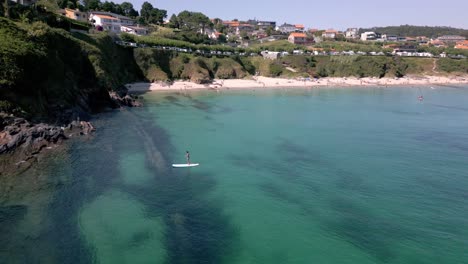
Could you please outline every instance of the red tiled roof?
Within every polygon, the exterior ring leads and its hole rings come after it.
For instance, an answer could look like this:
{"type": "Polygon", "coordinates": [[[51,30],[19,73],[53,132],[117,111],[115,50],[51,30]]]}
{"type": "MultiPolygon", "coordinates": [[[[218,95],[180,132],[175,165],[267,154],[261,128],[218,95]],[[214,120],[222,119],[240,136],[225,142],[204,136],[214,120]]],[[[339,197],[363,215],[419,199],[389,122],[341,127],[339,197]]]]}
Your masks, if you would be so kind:
{"type": "Polygon", "coordinates": [[[290,34],[290,37],[298,37],[305,38],[307,37],[305,33],[294,32],[290,34]]]}
{"type": "Polygon", "coordinates": [[[106,19],[117,20],[119,19],[109,16],[105,15],[101,15],[97,14],[95,16],[106,19]]]}
{"type": "Polygon", "coordinates": [[[461,41],[456,43],[455,48],[456,49],[468,49],[468,40],[464,40],[466,41],[461,41]]]}

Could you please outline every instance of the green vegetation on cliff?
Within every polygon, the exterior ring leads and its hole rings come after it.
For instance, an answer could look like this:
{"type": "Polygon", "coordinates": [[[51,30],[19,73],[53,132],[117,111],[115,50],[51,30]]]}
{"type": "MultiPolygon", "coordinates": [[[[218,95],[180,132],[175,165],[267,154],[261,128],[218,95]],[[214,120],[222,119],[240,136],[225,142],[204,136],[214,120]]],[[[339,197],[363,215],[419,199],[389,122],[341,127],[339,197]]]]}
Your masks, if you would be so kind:
{"type": "Polygon", "coordinates": [[[235,57],[231,58],[204,57],[161,50],[149,48],[143,48],[139,49],[135,49],[135,58],[141,70],[149,81],[169,81],[175,79],[186,79],[198,83],[205,83],[210,81],[214,78],[224,79],[235,78],[243,78],[247,76],[249,70],[252,66],[247,62],[235,57]]]}
{"type": "Polygon", "coordinates": [[[0,100],[8,102],[19,107],[26,113],[34,117],[58,119],[56,118],[67,118],[62,110],[72,109],[76,112],[85,113],[95,111],[101,107],[109,105],[109,99],[108,90],[119,90],[125,83],[142,78],[133,60],[132,50],[116,46],[108,35],[98,35],[91,37],[84,35],[73,35],[61,29],[52,28],[41,22],[30,24],[15,23],[8,19],[0,18],[0,100]]]}

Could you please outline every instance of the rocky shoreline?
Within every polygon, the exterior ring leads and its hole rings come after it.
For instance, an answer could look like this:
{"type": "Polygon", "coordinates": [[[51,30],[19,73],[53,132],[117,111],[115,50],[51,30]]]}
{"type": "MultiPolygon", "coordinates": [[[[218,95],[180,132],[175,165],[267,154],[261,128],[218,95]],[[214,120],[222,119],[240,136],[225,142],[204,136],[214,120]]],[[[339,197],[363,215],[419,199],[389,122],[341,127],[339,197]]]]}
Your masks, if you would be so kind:
{"type": "MultiPolygon", "coordinates": [[[[83,121],[78,118],[63,126],[44,123],[33,123],[24,118],[11,114],[0,112],[0,176],[7,174],[15,173],[18,168],[31,166],[41,152],[45,149],[51,149],[59,145],[64,141],[74,137],[90,135],[97,129],[88,121],[83,121]]],[[[129,107],[140,107],[142,105],[137,96],[124,95],[122,96],[114,92],[110,92],[110,102],[112,108],[129,107]]]]}

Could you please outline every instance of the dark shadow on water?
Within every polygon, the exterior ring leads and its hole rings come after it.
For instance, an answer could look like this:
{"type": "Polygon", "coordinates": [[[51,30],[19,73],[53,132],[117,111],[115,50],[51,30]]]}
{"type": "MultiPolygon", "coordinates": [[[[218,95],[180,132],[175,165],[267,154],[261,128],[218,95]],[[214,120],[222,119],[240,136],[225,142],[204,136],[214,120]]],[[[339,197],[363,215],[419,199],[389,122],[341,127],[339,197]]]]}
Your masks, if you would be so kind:
{"type": "Polygon", "coordinates": [[[317,214],[316,210],[306,203],[304,199],[296,196],[292,193],[290,189],[284,189],[282,186],[268,182],[266,182],[259,185],[259,189],[272,198],[292,205],[298,206],[305,215],[309,216],[313,216],[317,214]]]}
{"type": "MultiPolygon", "coordinates": [[[[170,168],[169,164],[165,164],[166,169],[161,170],[160,165],[151,161],[147,153],[146,164],[148,171],[153,171],[153,176],[149,182],[143,186],[135,186],[122,184],[117,186],[121,191],[130,195],[144,206],[146,216],[150,218],[159,217],[163,219],[166,228],[165,233],[165,246],[168,256],[167,263],[220,263],[224,257],[232,252],[233,246],[237,244],[238,232],[231,223],[229,217],[223,213],[223,201],[214,200],[208,196],[215,186],[214,176],[206,173],[200,173],[198,168],[188,169],[176,169],[170,168]]],[[[149,121],[135,125],[142,140],[137,148],[148,149],[159,152],[163,160],[167,162],[174,159],[170,156],[174,151],[169,135],[164,129],[149,121]]],[[[132,241],[137,243],[138,239],[132,241]]],[[[137,234],[137,238],[142,237],[137,234]]]]}
{"type": "Polygon", "coordinates": [[[147,230],[149,231],[144,231],[134,234],[128,244],[132,247],[137,247],[151,239],[152,239],[151,232],[151,230],[147,230]]]}
{"type": "Polygon", "coordinates": [[[177,97],[170,95],[166,96],[164,98],[169,101],[172,102],[178,102],[180,101],[177,97]]]}
{"type": "MultiPolygon", "coordinates": [[[[208,103],[202,100],[196,98],[189,94],[178,93],[177,95],[182,96],[187,99],[188,99],[190,103],[186,104],[187,105],[191,105],[194,108],[203,111],[207,113],[215,113],[222,114],[229,113],[233,112],[233,109],[229,107],[224,106],[213,103],[208,103]]],[[[176,97],[174,101],[174,99],[170,99],[170,101],[174,104],[180,100],[176,97]]],[[[185,106],[183,103],[179,103],[181,104],[185,106]]]]}
{"type": "Polygon", "coordinates": [[[453,106],[447,105],[442,105],[438,104],[428,103],[430,105],[440,108],[452,110],[457,110],[461,111],[468,112],[468,108],[466,107],[453,106]]]}
{"type": "MultiPolygon", "coordinates": [[[[16,230],[20,221],[24,218],[28,210],[27,206],[21,205],[12,205],[8,206],[4,206],[0,207],[0,263],[7,263],[12,260],[11,255],[17,248],[15,240],[17,239],[16,230]]],[[[14,260],[20,263],[26,263],[28,258],[26,255],[19,255],[14,256],[14,260]]]]}
{"type": "Polygon", "coordinates": [[[363,177],[355,173],[341,169],[337,168],[334,172],[336,179],[336,185],[339,189],[357,192],[361,194],[368,195],[374,195],[376,191],[368,185],[365,182],[363,177]]]}
{"type": "Polygon", "coordinates": [[[221,263],[223,257],[230,253],[238,238],[238,232],[230,222],[229,217],[223,213],[223,203],[210,199],[208,195],[216,185],[212,175],[199,173],[194,170],[189,173],[181,170],[173,170],[164,175],[154,175],[154,180],[146,186],[121,186],[122,191],[130,194],[137,200],[145,205],[147,217],[163,217],[166,227],[166,248],[169,258],[166,263],[221,263]]]}
{"type": "Polygon", "coordinates": [[[63,187],[58,189],[54,194],[55,198],[49,207],[49,213],[53,223],[50,227],[48,238],[50,239],[50,243],[56,245],[54,252],[56,263],[92,263],[94,258],[94,249],[89,247],[81,232],[79,222],[79,214],[80,210],[84,204],[92,201],[97,197],[101,195],[111,187],[114,179],[118,178],[120,173],[118,169],[119,151],[118,146],[115,142],[115,137],[120,137],[120,132],[115,133],[115,120],[105,125],[109,127],[100,127],[99,131],[100,135],[94,138],[92,142],[83,143],[78,141],[71,146],[71,158],[78,157],[70,165],[72,170],[69,180],[65,182],[63,187]]]}
{"type": "Polygon", "coordinates": [[[283,138],[279,138],[279,143],[276,148],[278,152],[284,157],[283,161],[284,160],[291,164],[301,163],[302,162],[306,163],[310,165],[315,164],[320,164],[324,162],[323,158],[321,156],[318,152],[314,152],[309,149],[298,144],[288,139],[283,138]]]}
{"type": "Polygon", "coordinates": [[[461,85],[457,85],[443,84],[438,84],[434,86],[438,87],[451,88],[453,89],[464,90],[468,89],[468,88],[461,85]]]}
{"type": "Polygon", "coordinates": [[[23,219],[26,214],[28,209],[27,206],[21,205],[12,205],[10,206],[4,206],[0,207],[0,252],[6,249],[2,248],[8,246],[12,231],[14,230],[19,221],[23,219]]]}
{"type": "Polygon", "coordinates": [[[398,110],[394,110],[389,112],[391,112],[391,113],[399,115],[411,116],[422,115],[422,113],[420,112],[414,112],[406,111],[398,110]]]}
{"type": "Polygon", "coordinates": [[[364,209],[348,200],[340,198],[331,199],[331,207],[338,216],[324,223],[327,230],[334,233],[345,240],[376,258],[383,263],[391,262],[395,258],[395,253],[392,249],[393,242],[406,238],[409,234],[407,234],[403,227],[394,224],[379,218],[364,209]]]}
{"type": "Polygon", "coordinates": [[[427,131],[422,131],[417,135],[412,138],[425,144],[445,146],[454,149],[467,153],[468,153],[468,137],[465,135],[443,132],[439,131],[435,131],[425,130],[427,131]]]}

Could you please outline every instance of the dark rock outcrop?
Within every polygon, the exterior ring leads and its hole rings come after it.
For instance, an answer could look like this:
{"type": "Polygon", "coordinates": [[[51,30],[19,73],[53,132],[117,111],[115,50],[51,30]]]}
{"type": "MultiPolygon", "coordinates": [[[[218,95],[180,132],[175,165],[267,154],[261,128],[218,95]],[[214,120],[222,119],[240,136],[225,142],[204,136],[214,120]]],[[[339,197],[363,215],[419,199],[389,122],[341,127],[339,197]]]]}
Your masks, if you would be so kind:
{"type": "Polygon", "coordinates": [[[4,114],[0,114],[0,128],[3,128],[0,132],[0,154],[2,154],[14,151],[21,147],[21,152],[27,155],[33,155],[38,153],[45,147],[52,143],[56,144],[67,138],[62,127],[59,127],[42,123],[36,124],[33,125],[24,119],[4,114]]]}
{"type": "Polygon", "coordinates": [[[141,107],[142,105],[142,103],[138,100],[138,96],[134,95],[124,94],[126,95],[119,95],[118,93],[114,92],[110,92],[110,97],[113,103],[114,107],[119,107],[123,106],[132,107],[141,107]]]}

